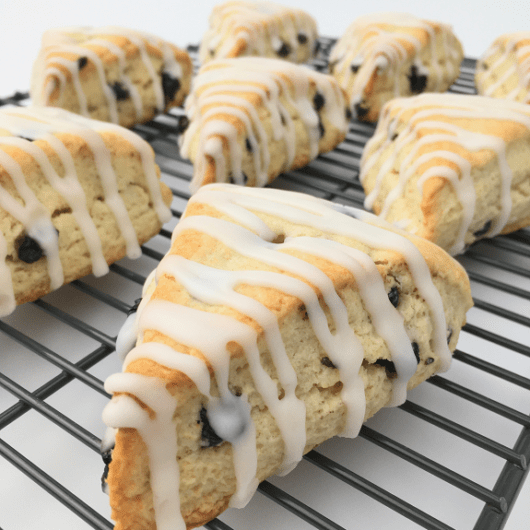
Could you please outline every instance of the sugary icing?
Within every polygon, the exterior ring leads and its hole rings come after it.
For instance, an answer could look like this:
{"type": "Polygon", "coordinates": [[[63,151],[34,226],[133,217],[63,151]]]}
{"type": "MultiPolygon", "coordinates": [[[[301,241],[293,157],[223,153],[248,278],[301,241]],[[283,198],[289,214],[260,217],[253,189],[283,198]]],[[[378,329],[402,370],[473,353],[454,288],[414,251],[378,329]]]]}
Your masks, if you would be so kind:
{"type": "Polygon", "coordinates": [[[427,74],[428,70],[417,57],[423,46],[429,49],[429,64],[433,67],[432,86],[431,90],[436,91],[441,90],[444,73],[440,63],[444,62],[444,67],[448,68],[448,77],[454,77],[460,55],[450,26],[422,20],[408,14],[396,13],[379,13],[360,17],[351,24],[332,50],[329,61],[333,65],[333,75],[340,80],[341,85],[349,95],[351,108],[355,112],[355,105],[362,101],[375,73],[390,71],[393,77],[394,97],[402,96],[400,77],[402,64],[413,58],[415,66],[419,74],[427,74]],[[411,34],[411,30],[423,30],[426,34],[427,45],[423,44],[418,38],[411,34]],[[441,34],[442,54],[437,51],[437,34],[441,34]]]}
{"type": "Polygon", "coordinates": [[[391,170],[395,168],[399,157],[406,152],[398,167],[399,180],[385,198],[379,216],[387,218],[394,201],[403,195],[406,184],[426,164],[429,168],[421,173],[417,184],[420,197],[425,182],[432,177],[443,177],[450,181],[462,207],[462,221],[454,242],[448,252],[454,255],[464,251],[468,234],[476,212],[476,192],[469,161],[458,153],[462,148],[471,154],[483,150],[490,150],[494,152],[498,161],[501,183],[499,211],[485,237],[492,237],[500,233],[510,220],[512,202],[510,193],[513,174],[506,158],[506,143],[502,136],[502,127],[498,129],[499,135],[481,133],[477,124],[482,119],[509,120],[530,129],[530,109],[524,104],[478,96],[464,96],[452,94],[423,94],[412,98],[402,98],[394,100],[386,106],[374,134],[365,147],[361,161],[360,181],[364,183],[382,154],[393,145],[391,153],[379,169],[365,200],[365,207],[371,209],[379,196],[383,183],[391,170]],[[441,142],[452,144],[454,148],[432,150],[420,155],[422,148],[441,142]],[[401,121],[407,121],[398,136],[394,138],[396,126],[401,121]],[[438,159],[443,161],[434,165],[430,162],[438,159]],[[459,167],[457,171],[451,169],[453,164],[459,167]],[[401,117],[408,112],[406,120],[401,117]]]}
{"type": "MultiPolygon", "coordinates": [[[[288,472],[302,457],[306,441],[305,425],[306,415],[305,404],[296,397],[297,376],[288,358],[277,318],[265,305],[236,291],[239,285],[270,287],[297,298],[304,304],[312,328],[328,358],[338,370],[342,384],[341,398],[347,409],[343,436],[357,436],[365,415],[364,383],[359,373],[364,357],[363,347],[349,323],[348,310],[330,279],[321,269],[285,251],[292,250],[323,258],[348,270],[354,275],[364,305],[377,332],[387,344],[397,371],[390,406],[405,402],[408,379],[416,372],[417,362],[403,318],[389,300],[383,281],[372,259],[368,254],[338,242],[337,237],[353,238],[373,249],[392,249],[404,256],[419,294],[427,303],[434,328],[433,345],[443,370],[449,367],[450,353],[446,341],[446,325],[441,296],[433,284],[428,266],[418,249],[404,235],[388,230],[389,225],[371,214],[301,194],[271,189],[257,189],[221,184],[204,186],[189,202],[213,206],[232,220],[195,215],[182,218],[173,234],[173,241],[186,231],[193,230],[209,235],[234,252],[263,264],[264,270],[229,271],[216,269],[169,252],[146,282],[145,298],[134,317],[130,317],[121,344],[139,343],[125,356],[124,369],[135,359],[146,358],[187,374],[207,400],[208,418],[216,433],[233,444],[237,484],[231,505],[243,506],[256,489],[256,467],[255,430],[246,396],[235,397],[228,387],[229,341],[241,346],[256,388],[276,422],[283,439],[285,450],[280,472],[288,472]],[[234,318],[151,298],[153,288],[162,276],[174,278],[193,299],[206,304],[228,306],[255,322],[261,329],[284,395],[280,400],[277,385],[261,366],[256,329],[234,318]],[[213,370],[220,397],[210,395],[210,376],[204,362],[159,343],[141,342],[146,329],[157,330],[179,343],[200,350],[213,370]],[[283,234],[277,234],[259,217],[259,213],[271,215],[284,222],[283,234]],[[324,233],[323,237],[302,236],[297,231],[301,225],[324,233]],[[331,328],[314,289],[320,293],[333,323],[331,328]],[[283,243],[275,243],[279,235],[285,236],[283,243]]],[[[142,438],[158,415],[157,405],[151,405],[155,418],[136,423],[128,419],[142,409],[136,400],[121,400],[123,394],[141,397],[144,379],[129,378],[128,372],[112,376],[105,389],[110,392],[119,392],[103,416],[108,426],[118,428],[136,425],[142,438]]],[[[157,528],[186,528],[181,513],[169,516],[158,509],[158,505],[175,501],[173,476],[166,486],[161,478],[152,483],[157,528]]],[[[156,462],[169,453],[173,468],[177,449],[173,425],[170,421],[172,435],[163,441],[147,439],[149,455],[156,453],[156,462]]],[[[162,471],[150,464],[150,477],[162,471]]],[[[154,387],[159,385],[157,378],[152,378],[154,387]]],[[[169,415],[164,407],[162,417],[169,415]]]]}
{"type": "Polygon", "coordinates": [[[270,2],[262,1],[253,2],[245,1],[230,1],[214,7],[210,17],[210,26],[203,37],[199,51],[199,58],[203,64],[211,59],[233,57],[236,50],[242,41],[245,45],[243,55],[252,55],[263,56],[267,54],[267,48],[272,48],[276,56],[297,62],[298,50],[301,49],[308,52],[302,54],[307,61],[312,55],[317,37],[317,30],[315,21],[305,12],[270,2]],[[283,34],[283,41],[279,36],[283,34]]]}
{"type": "MultiPolygon", "coordinates": [[[[140,154],[148,188],[161,223],[171,219],[171,212],[162,199],[153,153],[149,145],[134,133],[122,127],[85,118],[59,109],[40,107],[2,109],[0,116],[0,128],[9,132],[13,136],[0,136],[0,145],[13,146],[25,152],[36,161],[49,185],[61,195],[69,206],[86,242],[92,263],[93,274],[100,276],[108,272],[108,266],[102,251],[100,238],[87,206],[85,194],[79,182],[72,155],[56,133],[70,133],[82,138],[91,150],[104,193],[105,201],[114,214],[120,230],[126,242],[127,256],[131,258],[140,257],[141,251],[135,231],[123,200],[118,192],[117,178],[111,162],[110,152],[99,134],[106,132],[112,132],[124,138],[134,146],[140,154]],[[38,139],[46,141],[59,159],[64,169],[64,176],[59,176],[43,149],[32,141],[38,139]]],[[[0,164],[9,175],[24,203],[20,203],[0,185],[0,206],[24,225],[26,234],[37,242],[46,255],[52,290],[59,287],[65,282],[59,255],[58,236],[49,212],[27,184],[21,166],[5,151],[0,149],[0,164]]],[[[14,298],[13,288],[7,277],[3,277],[0,300],[0,315],[4,316],[12,311],[14,298]]],[[[0,245],[0,259],[5,262],[5,253],[0,245]]]]}
{"type": "Polygon", "coordinates": [[[496,40],[478,61],[475,77],[478,93],[483,95],[496,97],[498,89],[509,80],[516,78],[516,87],[507,94],[502,94],[503,98],[529,103],[530,99],[530,32],[525,31],[502,35],[496,40]],[[486,67],[487,60],[498,53],[497,59],[486,67]],[[509,58],[513,53],[514,59],[509,58]]]}
{"type": "Polygon", "coordinates": [[[102,55],[90,47],[101,47],[117,57],[119,68],[119,81],[128,92],[135,108],[136,117],[139,122],[144,114],[144,106],[137,88],[127,74],[126,56],[124,51],[107,37],[123,37],[129,40],[138,50],[142,61],[149,75],[150,83],[154,90],[157,112],[163,112],[165,103],[161,77],[155,70],[147,50],[147,44],[156,48],[162,53],[164,63],[163,70],[178,80],[182,75],[182,69],[168,43],[151,34],[113,26],[99,28],[85,27],[74,27],[50,30],[45,33],[42,40],[43,47],[34,65],[31,82],[31,94],[34,105],[50,105],[50,96],[58,87],[63,91],[68,77],[55,65],[60,65],[67,70],[78,99],[80,115],[90,117],[86,96],[80,81],[80,66],[77,58],[89,59],[97,70],[100,86],[108,105],[109,119],[112,123],[119,123],[117,96],[108,83],[105,74],[105,66],[102,59],[102,55]],[[68,59],[58,54],[74,55],[76,59],[68,59]]]}
{"type": "Polygon", "coordinates": [[[311,83],[316,84],[317,91],[326,101],[320,110],[340,132],[345,132],[347,127],[343,93],[331,77],[301,66],[278,60],[253,57],[249,58],[228,59],[212,62],[202,68],[192,84],[192,91],[185,104],[186,112],[191,123],[180,140],[181,155],[186,158],[194,157],[194,175],[190,187],[194,192],[204,183],[207,157],[215,159],[216,181],[225,182],[230,177],[238,184],[245,184],[241,166],[246,139],[248,143],[246,149],[251,151],[256,175],[256,186],[264,186],[271,178],[268,173],[271,158],[268,136],[260,117],[259,108],[249,101],[248,97],[259,97],[271,120],[273,140],[284,139],[287,158],[284,170],[291,168],[296,154],[296,132],[293,118],[288,109],[294,109],[305,128],[311,159],[319,154],[320,126],[319,110],[315,109],[310,92],[311,83]],[[192,153],[192,145],[199,134],[197,151],[192,153]],[[223,146],[228,145],[229,159],[225,160],[223,146]],[[239,133],[234,121],[242,125],[244,137],[239,133]]]}

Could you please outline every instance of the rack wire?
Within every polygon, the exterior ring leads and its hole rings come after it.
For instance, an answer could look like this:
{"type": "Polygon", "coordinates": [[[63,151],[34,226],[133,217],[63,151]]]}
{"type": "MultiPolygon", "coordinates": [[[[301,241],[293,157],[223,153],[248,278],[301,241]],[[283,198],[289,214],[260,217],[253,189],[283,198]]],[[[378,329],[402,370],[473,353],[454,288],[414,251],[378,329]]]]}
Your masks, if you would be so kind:
{"type": "MultiPolygon", "coordinates": [[[[529,229],[475,244],[460,260],[470,275],[475,303],[461,336],[452,369],[414,390],[398,410],[383,410],[363,427],[358,440],[335,439],[310,452],[291,476],[264,481],[250,505],[235,514],[230,510],[204,527],[213,530],[260,528],[376,529],[401,528],[500,530],[505,524],[527,474],[530,457],[530,348],[527,341],[530,324],[530,234],[529,229]],[[351,522],[351,509],[344,509],[344,502],[355,506],[355,524],[351,522]],[[458,459],[459,449],[472,458],[458,459]],[[408,483],[418,480],[422,491],[408,483]]],[[[68,528],[113,529],[98,481],[103,467],[99,460],[100,437],[104,429],[98,417],[108,397],[103,387],[104,378],[120,368],[114,354],[117,329],[137,296],[146,277],[168,249],[171,232],[186,205],[192,166],[180,157],[176,145],[181,108],[135,129],[155,150],[164,180],[173,190],[172,219],[157,237],[143,247],[143,257],[136,263],[126,259],[112,266],[107,278],[83,278],[31,304],[19,307],[14,314],[0,321],[0,478],[1,496],[5,501],[8,489],[21,490],[28,496],[44,495],[43,501],[13,501],[0,508],[1,528],[48,528],[44,512],[66,507],[61,516],[68,528]],[[83,488],[70,482],[68,473],[82,476],[83,488]],[[25,526],[16,526],[13,521],[26,521],[25,526]],[[59,462],[66,471],[55,472],[59,462]]],[[[375,127],[352,120],[347,138],[335,151],[321,156],[305,168],[283,174],[271,186],[302,191],[334,201],[361,207],[364,195],[357,176],[362,148],[375,127]]],[[[466,59],[451,92],[474,94],[474,60],[466,59]]],[[[323,38],[314,67],[323,70],[333,39],[323,38]]],[[[17,93],[0,101],[0,105],[27,105],[29,94],[17,93]]],[[[52,515],[53,528],[59,528],[59,516],[52,515]]],[[[190,53],[196,58],[197,47],[189,46],[190,53]]]]}

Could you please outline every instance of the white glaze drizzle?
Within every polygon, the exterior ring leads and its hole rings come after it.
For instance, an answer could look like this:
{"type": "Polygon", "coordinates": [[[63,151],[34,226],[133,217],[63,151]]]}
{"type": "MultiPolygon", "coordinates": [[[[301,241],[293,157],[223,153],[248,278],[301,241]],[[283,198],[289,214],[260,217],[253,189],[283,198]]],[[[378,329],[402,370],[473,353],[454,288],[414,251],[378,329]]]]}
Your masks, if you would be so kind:
{"type": "MultiPolygon", "coordinates": [[[[377,331],[389,347],[399,376],[394,382],[391,406],[405,401],[407,381],[416,371],[416,360],[401,316],[389,301],[382,279],[372,259],[366,254],[335,241],[321,238],[290,236],[288,229],[283,243],[275,244],[276,233],[254,212],[260,212],[329,233],[357,239],[373,248],[387,248],[395,250],[404,256],[416,287],[429,306],[434,329],[434,349],[441,361],[442,369],[447,369],[450,357],[445,338],[446,329],[444,313],[440,295],[434,286],[427,265],[416,247],[404,236],[388,230],[388,225],[371,214],[304,195],[270,189],[257,190],[228,185],[210,185],[202,188],[190,201],[214,205],[218,210],[227,214],[234,222],[197,215],[182,218],[173,234],[173,239],[186,230],[196,230],[209,235],[237,253],[258,260],[267,266],[290,272],[293,276],[265,270],[229,271],[214,269],[170,253],[161,261],[154,278],[151,274],[144,287],[145,298],[140,305],[133,324],[128,323],[128,332],[143,341],[143,330],[154,329],[187,346],[200,350],[213,368],[221,399],[210,396],[210,376],[203,362],[158,343],[141,343],[128,354],[124,362],[124,368],[137,359],[147,358],[188,375],[207,398],[209,419],[216,432],[224,429],[223,421],[228,421],[228,431],[222,436],[233,444],[238,488],[230,505],[242,505],[249,499],[257,485],[255,479],[256,463],[254,427],[244,400],[235,398],[228,388],[228,353],[225,345],[234,340],[242,347],[257,389],[277,423],[285,443],[285,454],[281,470],[287,471],[301,458],[305,437],[305,406],[295,397],[296,376],[289,362],[280,334],[278,321],[266,307],[236,291],[237,285],[271,287],[298,298],[305,305],[311,325],[326,354],[339,370],[343,387],[341,397],[348,410],[343,436],[356,436],[363,420],[365,409],[364,385],[358,371],[364,357],[362,346],[349,324],[347,310],[330,280],[321,270],[301,259],[282,251],[290,249],[321,257],[347,269],[355,276],[361,297],[377,331]],[[213,305],[226,305],[251,318],[264,330],[264,337],[285,395],[282,400],[278,399],[276,386],[260,365],[256,330],[226,315],[202,311],[160,300],[146,302],[155,282],[168,275],[172,277],[196,300],[213,305]],[[312,285],[317,288],[330,312],[335,330],[332,334],[312,285]],[[293,432],[287,432],[287,410],[291,411],[293,432]]],[[[126,427],[131,422],[119,418],[118,410],[122,405],[127,419],[129,405],[112,399],[113,427],[126,427]]],[[[123,391],[136,396],[137,383],[116,374],[111,381],[123,391]]],[[[160,479],[154,485],[157,498],[175,502],[171,487],[166,488],[160,479]]],[[[155,507],[157,528],[167,528],[172,523],[155,507]]],[[[163,451],[165,455],[171,445],[172,466],[175,460],[176,442],[170,437],[163,451]]],[[[175,527],[180,528],[182,518],[180,514],[174,518],[175,527]]],[[[158,470],[151,466],[151,477],[158,470]]],[[[139,435],[148,427],[143,424],[139,435]]]]}
{"type": "Polygon", "coordinates": [[[80,57],[88,57],[97,69],[101,89],[106,99],[109,111],[109,122],[119,123],[117,96],[107,83],[105,75],[105,67],[99,54],[86,45],[98,46],[106,49],[118,58],[119,70],[119,81],[128,90],[135,109],[137,120],[140,121],[144,113],[143,103],[137,88],[126,73],[126,59],[125,52],[113,42],[104,38],[104,36],[120,36],[126,38],[137,48],[143,63],[148,73],[155,97],[157,112],[163,112],[165,103],[161,77],[155,70],[146,47],[146,42],[160,50],[163,56],[163,70],[178,78],[182,77],[182,69],[168,43],[150,34],[114,26],[100,28],[78,27],[50,30],[43,37],[43,48],[34,66],[31,83],[31,94],[34,103],[38,105],[50,105],[49,97],[55,88],[55,83],[45,85],[46,80],[53,76],[59,78],[60,90],[64,89],[66,78],[63,72],[52,64],[59,64],[67,69],[72,79],[82,115],[89,116],[86,97],[79,78],[80,72],[77,59],[71,60],[57,56],[57,53],[70,53],[80,57]]]}
{"type": "Polygon", "coordinates": [[[520,101],[526,103],[530,102],[530,45],[521,45],[525,41],[530,41],[530,31],[521,31],[501,36],[493,43],[478,61],[475,76],[478,93],[488,96],[499,97],[496,92],[507,81],[513,77],[517,78],[517,87],[510,92],[501,96],[507,99],[520,101]],[[485,69],[486,61],[493,55],[498,53],[499,57],[485,69]],[[499,70],[507,66],[503,73],[499,76],[499,70]],[[509,58],[513,54],[513,59],[509,58]],[[497,80],[493,81],[494,76],[497,80]]]}
{"type": "Polygon", "coordinates": [[[203,37],[199,51],[199,58],[203,64],[212,59],[225,58],[234,53],[234,48],[241,39],[247,44],[243,54],[262,56],[267,53],[266,47],[268,42],[274,51],[274,58],[278,57],[277,53],[284,44],[279,35],[283,32],[287,38],[290,52],[284,59],[298,62],[297,57],[299,48],[308,50],[303,56],[309,59],[313,54],[317,37],[317,30],[315,20],[302,10],[288,8],[271,2],[259,1],[255,2],[243,1],[230,1],[214,7],[209,20],[211,25],[203,37]],[[299,43],[297,39],[298,34],[303,34],[307,39],[306,43],[299,43]]]}
{"type": "MultiPolygon", "coordinates": [[[[0,145],[12,145],[28,153],[39,165],[47,181],[64,199],[70,208],[86,242],[92,263],[93,273],[98,276],[108,273],[108,266],[102,251],[99,235],[87,207],[85,194],[78,179],[72,155],[55,133],[71,133],[84,139],[91,149],[104,192],[106,203],[112,211],[126,243],[128,257],[135,258],[141,256],[141,250],[124,202],[118,193],[116,176],[110,160],[110,153],[99,134],[105,131],[110,131],[123,137],[139,151],[149,191],[161,223],[166,222],[172,216],[170,211],[163,201],[152,151],[149,145],[132,132],[122,127],[89,119],[56,108],[29,107],[3,110],[0,114],[0,127],[10,132],[15,137],[0,137],[0,145]],[[40,139],[46,141],[59,158],[66,174],[60,178],[43,150],[26,138],[33,140],[40,139]]],[[[0,185],[0,205],[24,225],[26,233],[40,245],[47,258],[51,289],[56,289],[63,284],[64,278],[60,261],[57,234],[51,220],[50,214],[27,185],[20,166],[4,151],[0,150],[0,163],[9,174],[24,201],[23,207],[0,185]]],[[[9,308],[4,309],[2,304],[2,313],[10,312],[9,308]]]]}
{"type": "Polygon", "coordinates": [[[284,139],[287,158],[283,170],[291,168],[296,155],[296,133],[293,119],[286,107],[294,108],[305,128],[311,159],[318,157],[320,135],[318,114],[309,97],[310,81],[314,82],[325,103],[321,110],[335,127],[343,133],[347,127],[343,95],[336,83],[328,76],[280,60],[257,58],[240,58],[217,61],[204,67],[193,81],[192,92],[184,104],[191,124],[179,140],[181,156],[194,159],[194,174],[190,187],[193,193],[202,185],[205,177],[207,155],[215,160],[216,181],[223,182],[228,180],[230,173],[234,183],[245,184],[241,167],[245,139],[249,140],[256,176],[256,186],[264,186],[272,177],[268,174],[271,157],[267,135],[257,109],[244,95],[258,96],[268,111],[272,126],[272,136],[274,140],[284,139]],[[234,117],[244,126],[244,139],[233,124],[228,121],[234,117]],[[228,145],[229,160],[225,160],[222,137],[228,145]],[[192,141],[199,135],[197,151],[192,153],[192,141]]]}
{"type": "Polygon", "coordinates": [[[403,13],[379,13],[360,17],[351,24],[332,50],[330,56],[330,63],[334,64],[333,76],[341,80],[341,85],[347,92],[350,98],[350,106],[355,112],[355,105],[363,100],[367,86],[375,72],[392,70],[394,78],[394,97],[402,96],[399,77],[402,64],[411,58],[401,41],[407,42],[413,46],[412,56],[419,73],[428,73],[427,68],[415,58],[420,51],[421,43],[418,39],[399,30],[403,29],[418,28],[427,32],[430,55],[430,64],[433,70],[432,91],[441,90],[444,74],[438,60],[443,60],[448,67],[450,74],[455,74],[458,65],[455,61],[459,58],[459,53],[454,50],[457,43],[450,26],[438,23],[442,37],[442,56],[438,57],[436,45],[436,30],[434,24],[403,13]],[[352,66],[359,66],[358,72],[352,72],[352,66]],[[366,35],[373,32],[373,36],[366,39],[366,35]],[[383,28],[387,24],[392,28],[383,28]]]}
{"type": "Polygon", "coordinates": [[[411,145],[410,150],[399,166],[399,180],[384,200],[379,216],[386,219],[394,201],[402,195],[407,182],[418,170],[420,166],[438,157],[458,166],[457,173],[445,164],[430,167],[419,176],[418,189],[421,196],[425,181],[434,177],[444,177],[450,181],[462,207],[462,221],[452,247],[447,251],[454,255],[465,250],[465,238],[475,217],[476,195],[470,164],[466,159],[449,150],[434,150],[421,155],[416,154],[424,146],[441,142],[449,142],[466,150],[471,153],[486,149],[494,151],[498,161],[501,182],[500,197],[500,210],[486,236],[492,237],[500,233],[509,221],[512,205],[510,192],[513,175],[506,158],[506,143],[499,136],[485,134],[467,129],[465,124],[436,120],[436,116],[455,118],[509,120],[530,128],[530,112],[525,105],[514,102],[499,102],[493,105],[491,99],[478,96],[473,97],[450,94],[437,95],[423,94],[413,98],[401,98],[387,105],[374,134],[365,147],[361,161],[360,180],[363,184],[382,153],[393,143],[393,151],[379,169],[372,187],[365,200],[365,207],[371,209],[378,197],[385,178],[394,166],[399,155],[411,145]],[[389,139],[403,114],[412,109],[417,110],[394,141],[389,139]],[[420,140],[416,139],[421,130],[435,129],[436,133],[424,134],[420,140]]]}

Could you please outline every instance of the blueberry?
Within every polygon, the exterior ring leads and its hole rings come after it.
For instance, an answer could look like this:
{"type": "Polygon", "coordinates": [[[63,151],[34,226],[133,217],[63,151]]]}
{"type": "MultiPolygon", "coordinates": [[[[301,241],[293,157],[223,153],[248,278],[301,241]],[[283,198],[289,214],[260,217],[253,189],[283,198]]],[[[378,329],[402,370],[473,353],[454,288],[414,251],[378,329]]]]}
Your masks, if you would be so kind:
{"type": "Polygon", "coordinates": [[[34,140],[28,137],[19,135],[18,137],[27,141],[33,142],[32,141],[34,140]]]}
{"type": "Polygon", "coordinates": [[[387,377],[392,377],[397,374],[396,370],[395,365],[392,361],[384,359],[380,359],[376,360],[374,364],[381,367],[385,368],[385,369],[387,373],[387,377]]]}
{"type": "Polygon", "coordinates": [[[418,69],[416,65],[412,65],[410,69],[410,75],[408,75],[411,93],[416,94],[420,94],[425,90],[427,83],[427,75],[418,75],[418,69]]]}
{"type": "Polygon", "coordinates": [[[282,43],[282,46],[278,49],[276,53],[281,57],[287,57],[291,52],[291,47],[286,43],[282,43]]]}
{"type": "Polygon", "coordinates": [[[88,58],[85,56],[81,56],[83,57],[79,57],[77,61],[78,69],[78,70],[82,70],[87,64],[88,62],[88,58]]]}
{"type": "Polygon", "coordinates": [[[357,73],[360,68],[361,65],[360,64],[352,63],[350,67],[351,70],[353,74],[357,73]]]}
{"type": "Polygon", "coordinates": [[[435,360],[431,357],[430,357],[426,359],[425,364],[428,365],[433,363],[434,361],[435,360]]]}
{"type": "Polygon", "coordinates": [[[336,367],[333,362],[329,359],[330,358],[326,356],[322,358],[321,359],[321,364],[327,367],[332,368],[336,368],[336,367]]]}
{"type": "Polygon", "coordinates": [[[178,78],[174,77],[173,75],[168,72],[164,71],[162,74],[162,87],[165,98],[166,103],[172,101],[180,88],[181,84],[178,78]]]}
{"type": "Polygon", "coordinates": [[[26,263],[31,264],[39,260],[43,255],[43,251],[39,244],[35,240],[30,237],[26,235],[20,244],[18,250],[18,256],[20,260],[26,263]]]}
{"type": "Polygon", "coordinates": [[[317,112],[321,110],[325,103],[325,99],[323,95],[321,93],[317,92],[316,93],[313,99],[313,103],[315,108],[317,112]]]}
{"type": "Polygon", "coordinates": [[[181,116],[180,116],[178,120],[177,131],[180,135],[182,133],[188,128],[189,124],[189,120],[187,116],[183,115],[181,116]]]}
{"type": "Polygon", "coordinates": [[[302,318],[305,322],[306,321],[309,319],[306,307],[305,305],[301,305],[299,309],[300,314],[301,312],[302,318]]]}
{"type": "Polygon", "coordinates": [[[388,294],[389,301],[390,301],[393,306],[397,308],[397,307],[399,303],[399,291],[397,287],[393,286],[390,290],[388,294]]]}
{"type": "Polygon", "coordinates": [[[475,232],[474,231],[474,236],[478,238],[483,236],[490,230],[492,223],[491,219],[490,221],[489,219],[482,228],[475,232]]]}
{"type": "Polygon", "coordinates": [[[365,107],[365,102],[361,102],[354,105],[354,107],[357,118],[360,119],[364,118],[369,112],[369,108],[365,107]]]}
{"type": "Polygon", "coordinates": [[[115,95],[117,101],[127,100],[130,96],[130,94],[126,87],[120,82],[116,82],[116,83],[109,85],[113,91],[115,95]]]}
{"type": "Polygon", "coordinates": [[[218,436],[211,426],[209,422],[206,408],[203,406],[200,411],[199,415],[200,419],[197,423],[202,423],[201,438],[203,447],[214,447],[220,445],[224,440],[218,436]]]}
{"type": "Polygon", "coordinates": [[[252,146],[248,138],[246,138],[245,143],[246,148],[248,152],[252,153],[253,149],[252,150],[252,146]]]}
{"type": "Polygon", "coordinates": [[[301,33],[298,33],[297,38],[298,42],[303,45],[307,43],[308,38],[305,34],[301,33]]]}
{"type": "Polygon", "coordinates": [[[320,137],[322,138],[325,134],[325,129],[323,124],[321,120],[319,120],[319,127],[320,137]]]}
{"type": "Polygon", "coordinates": [[[412,342],[412,348],[418,364],[419,364],[420,360],[419,350],[419,346],[417,342],[412,342]]]}
{"type": "Polygon", "coordinates": [[[130,307],[127,313],[127,316],[129,316],[137,311],[139,305],[142,299],[143,298],[139,298],[135,300],[133,305],[130,307]]]}
{"type": "Polygon", "coordinates": [[[397,132],[393,134],[390,139],[392,141],[396,140],[398,136],[398,133],[397,132]]]}

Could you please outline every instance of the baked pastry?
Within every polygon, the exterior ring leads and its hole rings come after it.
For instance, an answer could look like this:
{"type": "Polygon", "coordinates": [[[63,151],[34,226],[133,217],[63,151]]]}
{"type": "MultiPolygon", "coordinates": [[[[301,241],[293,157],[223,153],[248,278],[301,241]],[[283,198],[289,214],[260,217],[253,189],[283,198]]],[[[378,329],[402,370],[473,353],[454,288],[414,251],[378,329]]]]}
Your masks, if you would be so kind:
{"type": "Polygon", "coordinates": [[[275,3],[262,1],[227,1],[213,8],[209,21],[210,25],[201,42],[199,50],[199,57],[202,64],[217,58],[230,58],[249,55],[283,59],[298,63],[309,61],[317,50],[317,26],[315,20],[303,10],[289,8],[275,3]]]}
{"type": "Polygon", "coordinates": [[[508,233],[530,225],[530,106],[520,103],[477,96],[466,96],[451,94],[424,94],[411,98],[402,98],[391,101],[385,106],[374,135],[365,146],[360,165],[360,179],[367,196],[364,205],[385,219],[436,243],[453,254],[462,253],[468,245],[479,239],[508,233]]]}
{"type": "Polygon", "coordinates": [[[41,50],[34,64],[31,82],[31,97],[34,104],[62,108],[95,119],[112,122],[128,127],[151,120],[154,116],[182,103],[189,90],[192,73],[191,59],[186,52],[159,38],[145,33],[118,27],[89,28],[83,27],[48,30],[43,36],[41,50]]]}
{"type": "Polygon", "coordinates": [[[476,88],[479,94],[499,98],[503,98],[528,103],[530,102],[530,31],[505,34],[497,38],[477,63],[475,75],[476,88]]]}
{"type": "Polygon", "coordinates": [[[191,93],[185,104],[189,125],[180,139],[181,155],[194,163],[194,174],[190,187],[193,192],[201,185],[216,182],[229,182],[250,186],[264,186],[281,173],[306,165],[320,153],[331,150],[345,138],[349,112],[346,108],[345,95],[333,78],[305,67],[278,60],[254,57],[213,61],[202,67],[193,81],[191,93]]]}
{"type": "Polygon", "coordinates": [[[103,448],[109,469],[107,477],[115,529],[193,528],[206,522],[229,506],[244,506],[260,481],[274,473],[288,473],[305,453],[333,435],[356,437],[363,421],[385,405],[398,405],[406,399],[406,391],[438,371],[447,369],[468,309],[472,304],[469,283],[464,269],[441,249],[427,241],[399,231],[368,213],[295,192],[214,184],[202,188],[191,199],[173,234],[171,249],[145,284],[143,299],[118,336],[118,351],[125,353],[124,372],[108,377],[104,388],[114,395],[104,412],[104,422],[116,432],[113,454],[109,435],[103,448]]]}
{"type": "Polygon", "coordinates": [[[358,120],[369,122],[376,122],[384,103],[396,97],[413,95],[425,92],[445,92],[459,75],[459,67],[463,57],[463,50],[461,44],[448,25],[424,20],[406,14],[392,13],[380,13],[361,17],[352,23],[331,51],[329,62],[330,71],[347,93],[352,111],[358,120]]]}
{"type": "Polygon", "coordinates": [[[146,142],[134,133],[122,127],[85,118],[61,109],[39,107],[5,108],[0,110],[0,317],[14,311],[15,305],[34,300],[63,285],[92,272],[97,276],[106,274],[109,264],[125,256],[135,258],[141,255],[140,245],[155,235],[171,216],[168,206],[173,198],[170,189],[159,181],[160,172],[154,160],[154,152],[146,142]]]}

